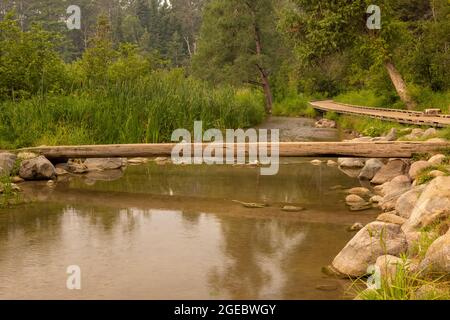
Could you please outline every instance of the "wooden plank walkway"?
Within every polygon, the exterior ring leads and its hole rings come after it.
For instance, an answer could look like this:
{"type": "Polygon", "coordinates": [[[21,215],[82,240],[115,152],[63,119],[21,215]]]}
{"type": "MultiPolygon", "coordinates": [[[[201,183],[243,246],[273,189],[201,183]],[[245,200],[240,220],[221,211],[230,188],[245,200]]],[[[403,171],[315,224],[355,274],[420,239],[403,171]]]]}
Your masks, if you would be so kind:
{"type": "Polygon", "coordinates": [[[450,115],[425,116],[422,112],[402,110],[393,109],[375,108],[338,103],[331,100],[327,100],[325,101],[313,101],[309,103],[316,109],[327,112],[335,112],[340,114],[344,114],[369,117],[387,121],[395,122],[414,125],[423,125],[443,128],[444,127],[450,126],[450,115]]]}
{"type": "MultiPolygon", "coordinates": [[[[409,158],[418,153],[429,153],[450,150],[450,142],[426,142],[428,141],[416,142],[399,141],[389,142],[359,142],[352,141],[348,142],[279,142],[279,153],[280,157],[350,157],[373,158],[409,158]]],[[[50,159],[61,158],[82,158],[133,157],[149,157],[170,156],[172,151],[176,144],[169,143],[167,144],[137,144],[115,145],[96,145],[74,146],[47,146],[21,149],[17,151],[26,151],[38,153],[43,155],[50,159]]],[[[235,152],[238,147],[244,148],[247,154],[251,147],[257,148],[259,144],[248,143],[246,144],[223,144],[224,156],[227,150],[234,149],[235,152]]],[[[199,145],[191,144],[192,150],[199,145]]],[[[269,142],[269,155],[272,146],[269,142]]],[[[203,144],[203,149],[209,144],[203,144]]]]}

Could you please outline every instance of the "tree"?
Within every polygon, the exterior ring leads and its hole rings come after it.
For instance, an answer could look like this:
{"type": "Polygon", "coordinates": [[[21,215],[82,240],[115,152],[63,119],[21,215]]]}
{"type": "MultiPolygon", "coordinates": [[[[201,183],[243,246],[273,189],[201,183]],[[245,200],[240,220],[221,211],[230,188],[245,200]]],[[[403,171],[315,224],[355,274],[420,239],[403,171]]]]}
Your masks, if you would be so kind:
{"type": "Polygon", "coordinates": [[[273,100],[269,77],[274,70],[270,67],[275,64],[273,49],[277,47],[278,36],[275,24],[275,12],[272,0],[256,0],[252,1],[230,0],[214,0],[206,4],[197,52],[193,59],[193,67],[195,74],[204,79],[217,83],[228,83],[240,85],[244,83],[256,85],[263,89],[265,96],[267,113],[271,113],[273,100]]]}
{"type": "Polygon", "coordinates": [[[377,3],[381,8],[382,18],[382,25],[381,30],[369,30],[366,26],[368,16],[366,12],[371,1],[362,0],[352,1],[341,0],[324,2],[319,0],[293,0],[294,8],[285,12],[282,25],[284,30],[291,35],[296,43],[297,52],[300,60],[313,63],[337,52],[343,52],[351,48],[366,49],[366,54],[372,55],[373,63],[383,65],[388,74],[397,93],[408,109],[413,109],[415,105],[408,92],[407,87],[402,75],[396,66],[393,54],[404,36],[408,36],[408,30],[400,18],[401,12],[397,11],[398,5],[396,0],[384,0],[377,3]]]}

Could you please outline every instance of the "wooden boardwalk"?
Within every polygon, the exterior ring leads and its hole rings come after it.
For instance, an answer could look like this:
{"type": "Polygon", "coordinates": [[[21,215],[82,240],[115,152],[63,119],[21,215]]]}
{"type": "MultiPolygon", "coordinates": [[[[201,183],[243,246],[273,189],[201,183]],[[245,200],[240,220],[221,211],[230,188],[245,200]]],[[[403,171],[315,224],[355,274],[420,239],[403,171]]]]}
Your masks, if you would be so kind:
{"type": "Polygon", "coordinates": [[[422,112],[392,109],[378,108],[374,108],[338,103],[331,100],[327,100],[325,101],[314,101],[309,103],[316,109],[327,112],[335,112],[340,114],[344,114],[362,116],[380,119],[382,120],[414,125],[423,125],[443,128],[444,127],[450,126],[450,115],[425,116],[422,112]]]}
{"type": "MultiPolygon", "coordinates": [[[[383,142],[359,142],[351,141],[349,142],[282,142],[278,143],[280,157],[350,157],[373,158],[409,158],[418,153],[428,153],[439,152],[445,150],[450,150],[450,142],[433,142],[423,141],[413,142],[405,141],[383,142]]],[[[67,158],[83,158],[136,157],[152,157],[171,156],[171,153],[176,144],[170,143],[166,144],[137,144],[115,145],[95,145],[73,146],[46,146],[22,149],[17,151],[27,151],[41,154],[50,159],[67,158]]],[[[227,151],[234,150],[235,155],[238,147],[242,147],[246,154],[252,148],[258,149],[259,143],[247,143],[245,144],[226,144],[220,145],[225,156],[227,151]]],[[[269,150],[269,155],[273,147],[272,143],[268,143],[269,150]]],[[[191,150],[200,145],[191,144],[191,150]]],[[[206,143],[199,147],[204,148],[209,145],[206,143]]]]}

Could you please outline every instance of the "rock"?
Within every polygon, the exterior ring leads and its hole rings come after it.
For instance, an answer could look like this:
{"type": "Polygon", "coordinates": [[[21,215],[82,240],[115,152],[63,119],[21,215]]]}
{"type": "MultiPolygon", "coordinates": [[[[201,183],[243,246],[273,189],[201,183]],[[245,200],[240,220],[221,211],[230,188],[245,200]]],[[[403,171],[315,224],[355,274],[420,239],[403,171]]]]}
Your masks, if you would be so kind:
{"type": "Polygon", "coordinates": [[[381,278],[390,281],[394,279],[399,268],[404,265],[404,263],[402,259],[398,257],[390,255],[384,255],[377,258],[375,265],[380,271],[380,274],[381,278]]]}
{"type": "Polygon", "coordinates": [[[144,164],[148,162],[150,160],[147,158],[137,157],[139,158],[135,158],[127,159],[128,164],[135,165],[144,164]]]}
{"type": "Polygon", "coordinates": [[[358,223],[355,223],[347,229],[350,232],[355,232],[360,230],[364,227],[362,223],[356,222],[358,223]]]}
{"type": "MultiPolygon", "coordinates": [[[[403,225],[406,221],[407,220],[403,218],[396,215],[392,213],[382,213],[382,214],[378,216],[376,220],[381,222],[397,224],[398,225],[403,225]]],[[[394,210],[393,212],[395,212],[394,210]]]]}
{"type": "Polygon", "coordinates": [[[431,165],[436,166],[443,164],[446,159],[446,156],[442,154],[437,154],[433,156],[427,161],[431,164],[431,165]]]}
{"type": "Polygon", "coordinates": [[[43,156],[39,156],[39,157],[27,160],[22,161],[19,172],[20,177],[26,180],[48,180],[56,178],[55,168],[52,163],[43,156]]]}
{"type": "Polygon", "coordinates": [[[11,182],[14,183],[21,183],[25,181],[24,179],[23,179],[19,176],[15,176],[11,178],[11,182]]]}
{"type": "Polygon", "coordinates": [[[343,172],[346,175],[351,178],[357,178],[359,176],[361,169],[362,168],[347,168],[339,167],[339,171],[343,172]]]}
{"type": "Polygon", "coordinates": [[[435,284],[427,284],[420,286],[414,293],[413,300],[441,300],[446,299],[447,296],[448,298],[449,293],[448,289],[441,287],[440,287],[435,284]]]}
{"type": "Polygon", "coordinates": [[[377,159],[369,159],[365,164],[360,174],[359,175],[359,179],[364,180],[371,180],[376,174],[384,165],[384,164],[381,160],[377,159]]]}
{"type": "Polygon", "coordinates": [[[332,267],[341,273],[353,277],[360,277],[367,274],[368,267],[376,262],[377,258],[385,254],[397,256],[407,250],[407,243],[406,238],[399,225],[380,222],[372,222],[359,231],[342,250],[335,258],[332,263],[332,267]]]}
{"type": "Polygon", "coordinates": [[[393,141],[397,140],[398,135],[397,134],[397,130],[396,128],[392,128],[389,132],[382,140],[385,141],[393,141]]]}
{"type": "Polygon", "coordinates": [[[1,152],[0,155],[0,176],[3,175],[10,175],[11,171],[14,167],[16,159],[17,159],[16,155],[8,152],[1,152]]]}
{"type": "Polygon", "coordinates": [[[355,187],[357,188],[353,188],[347,191],[349,192],[347,193],[357,195],[361,197],[370,197],[371,195],[371,191],[369,189],[361,187],[355,187]]]}
{"type": "Polygon", "coordinates": [[[348,195],[345,200],[348,205],[363,204],[367,203],[366,202],[363,198],[357,195],[351,194],[352,195],[348,195]]]}
{"type": "Polygon", "coordinates": [[[411,134],[418,136],[422,136],[424,134],[424,130],[420,128],[414,128],[413,130],[412,128],[411,134]]]}
{"type": "Polygon", "coordinates": [[[405,232],[410,231],[414,231],[414,229],[420,227],[423,220],[439,211],[444,211],[450,208],[450,176],[446,176],[444,177],[438,177],[432,180],[425,188],[418,200],[409,218],[402,228],[405,232]]]}
{"type": "Polygon", "coordinates": [[[321,119],[315,123],[315,127],[318,128],[336,128],[337,126],[336,122],[332,120],[326,119],[321,119]]]}
{"type": "Polygon", "coordinates": [[[46,185],[49,187],[51,187],[51,188],[55,186],[57,184],[52,180],[48,180],[50,181],[47,181],[46,185]]]}
{"type": "Polygon", "coordinates": [[[410,216],[415,206],[415,205],[426,186],[422,185],[421,186],[417,186],[400,196],[397,201],[395,207],[395,209],[400,217],[402,217],[408,220],[410,216]]]}
{"type": "Polygon", "coordinates": [[[428,273],[439,274],[443,274],[447,275],[450,274],[450,232],[446,232],[448,233],[444,235],[435,240],[431,245],[428,250],[423,261],[421,262],[420,267],[421,270],[424,270],[428,273]]]}
{"type": "Polygon", "coordinates": [[[363,211],[371,209],[375,208],[374,207],[371,203],[365,202],[367,203],[358,203],[350,205],[350,206],[349,210],[354,212],[363,211]]]}
{"type": "Polygon", "coordinates": [[[114,170],[122,168],[124,162],[124,158],[89,158],[84,161],[84,165],[87,167],[88,171],[97,171],[114,170]]]}
{"type": "Polygon", "coordinates": [[[383,197],[377,195],[372,197],[371,196],[370,201],[372,203],[378,203],[382,201],[383,199],[383,197]]]}
{"type": "MultiPolygon", "coordinates": [[[[166,157],[158,157],[154,159],[154,162],[159,165],[164,165],[169,164],[171,163],[171,159],[170,159],[166,157]]],[[[181,161],[180,164],[182,163],[181,161]]]]}
{"type": "Polygon", "coordinates": [[[82,174],[88,172],[88,168],[87,167],[83,162],[82,160],[78,159],[70,159],[65,167],[67,171],[68,171],[75,174],[82,174]]]}
{"type": "Polygon", "coordinates": [[[305,210],[304,208],[300,207],[299,207],[288,205],[282,207],[282,210],[288,212],[299,212],[305,210]]]}
{"type": "Polygon", "coordinates": [[[317,166],[322,164],[322,162],[323,161],[319,160],[315,159],[317,160],[313,160],[310,162],[312,165],[316,165],[317,166]]]}
{"type": "Polygon", "coordinates": [[[17,158],[20,160],[27,160],[31,159],[36,158],[40,155],[37,154],[32,152],[20,152],[17,154],[17,158]]]}
{"type": "Polygon", "coordinates": [[[409,171],[409,175],[413,180],[417,178],[422,171],[431,167],[432,165],[427,161],[421,160],[423,161],[419,161],[412,163],[412,164],[409,171]]]}
{"type": "Polygon", "coordinates": [[[391,160],[379,170],[371,181],[374,184],[382,184],[387,182],[398,176],[403,175],[407,172],[408,165],[404,160],[398,159],[394,159],[392,160],[391,160]]]}
{"type": "Polygon", "coordinates": [[[249,203],[236,200],[231,200],[234,202],[240,204],[245,207],[248,208],[262,208],[267,207],[267,205],[262,203],[249,203]]]}
{"type": "Polygon", "coordinates": [[[389,182],[383,184],[382,186],[381,193],[385,196],[395,194],[402,191],[405,192],[411,187],[411,181],[408,176],[404,175],[400,176],[398,176],[393,179],[389,182]]]}
{"type": "Polygon", "coordinates": [[[338,165],[342,168],[360,168],[364,167],[364,160],[359,159],[355,158],[339,158],[337,162],[338,162],[338,165]]]}
{"type": "Polygon", "coordinates": [[[437,130],[433,128],[431,128],[427,129],[422,135],[422,138],[428,139],[429,138],[435,137],[437,134],[437,130]]]}
{"type": "Polygon", "coordinates": [[[64,168],[58,167],[56,167],[55,170],[56,175],[58,176],[62,176],[68,174],[68,170],[67,172],[64,168]]]}
{"type": "Polygon", "coordinates": [[[336,161],[330,160],[327,161],[327,166],[337,166],[338,165],[336,161]]]}
{"type": "Polygon", "coordinates": [[[429,172],[428,176],[432,177],[433,178],[439,177],[442,176],[446,176],[446,173],[443,172],[439,170],[434,170],[430,172],[429,172]]]}

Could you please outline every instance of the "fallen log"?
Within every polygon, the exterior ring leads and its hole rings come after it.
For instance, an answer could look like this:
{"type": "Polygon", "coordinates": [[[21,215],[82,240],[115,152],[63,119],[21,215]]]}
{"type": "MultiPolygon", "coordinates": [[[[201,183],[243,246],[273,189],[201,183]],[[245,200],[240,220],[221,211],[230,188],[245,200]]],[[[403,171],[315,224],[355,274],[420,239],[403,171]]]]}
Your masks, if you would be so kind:
{"type": "MultiPolygon", "coordinates": [[[[278,143],[280,157],[344,157],[377,158],[411,158],[414,154],[438,152],[445,150],[450,150],[450,142],[436,142],[418,141],[412,142],[406,141],[384,142],[282,142],[278,143]]],[[[24,151],[37,153],[43,155],[49,159],[66,158],[101,158],[124,157],[128,158],[135,157],[153,157],[170,156],[173,148],[178,144],[170,143],[165,144],[139,144],[105,145],[61,146],[45,146],[16,150],[19,152],[24,151]]],[[[244,148],[247,155],[250,148],[260,146],[260,143],[232,144],[223,143],[224,156],[227,150],[234,149],[235,152],[238,147],[244,148]]],[[[275,144],[267,142],[269,155],[275,144]]],[[[191,144],[192,152],[200,144],[191,144]]],[[[205,143],[201,147],[211,146],[211,144],[205,143]]]]}

